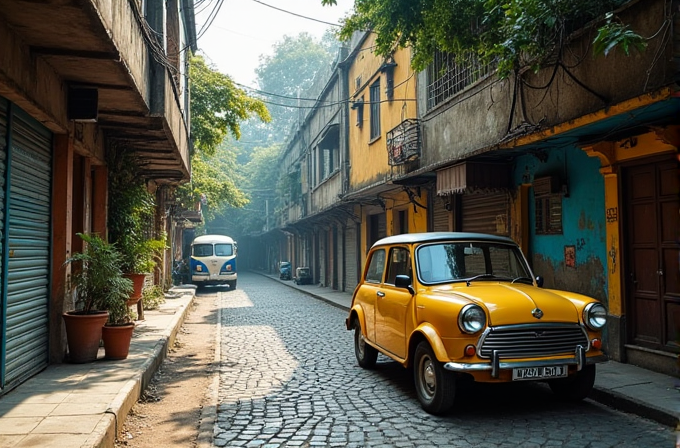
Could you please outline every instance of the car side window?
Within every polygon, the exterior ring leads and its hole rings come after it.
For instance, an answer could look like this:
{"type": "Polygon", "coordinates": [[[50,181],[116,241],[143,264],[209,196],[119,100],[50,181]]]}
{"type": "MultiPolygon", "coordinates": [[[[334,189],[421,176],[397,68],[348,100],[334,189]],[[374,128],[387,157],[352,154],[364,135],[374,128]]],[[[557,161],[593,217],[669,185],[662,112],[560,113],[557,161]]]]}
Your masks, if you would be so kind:
{"type": "Polygon", "coordinates": [[[407,275],[411,278],[411,269],[410,254],[407,248],[395,247],[390,250],[390,253],[387,271],[386,283],[394,285],[395,284],[397,275],[407,275]]]}
{"type": "Polygon", "coordinates": [[[368,283],[381,283],[385,266],[385,249],[380,249],[375,251],[374,251],[369,262],[369,267],[367,271],[365,281],[368,283]]]}

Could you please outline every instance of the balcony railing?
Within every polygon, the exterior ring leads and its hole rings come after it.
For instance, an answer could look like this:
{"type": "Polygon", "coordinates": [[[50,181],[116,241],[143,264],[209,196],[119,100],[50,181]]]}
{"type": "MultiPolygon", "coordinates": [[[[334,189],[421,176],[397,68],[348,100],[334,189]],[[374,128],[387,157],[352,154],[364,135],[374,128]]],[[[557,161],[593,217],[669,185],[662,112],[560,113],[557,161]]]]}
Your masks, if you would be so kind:
{"type": "Polygon", "coordinates": [[[419,120],[415,119],[406,119],[387,133],[387,148],[389,165],[393,166],[403,164],[415,160],[420,156],[421,150],[421,137],[419,120]]]}

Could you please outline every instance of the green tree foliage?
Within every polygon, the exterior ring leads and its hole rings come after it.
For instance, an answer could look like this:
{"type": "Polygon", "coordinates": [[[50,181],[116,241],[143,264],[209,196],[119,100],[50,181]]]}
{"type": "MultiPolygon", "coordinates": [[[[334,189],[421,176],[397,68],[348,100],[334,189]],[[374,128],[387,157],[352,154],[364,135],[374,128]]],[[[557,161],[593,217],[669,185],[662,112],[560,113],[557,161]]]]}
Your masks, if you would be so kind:
{"type": "Polygon", "coordinates": [[[209,223],[208,227],[218,233],[223,233],[237,237],[244,234],[260,232],[265,227],[268,209],[271,216],[276,205],[274,201],[277,196],[273,193],[279,180],[278,159],[280,152],[280,145],[275,144],[265,147],[258,147],[252,152],[250,161],[240,168],[241,173],[239,186],[248,195],[249,203],[245,207],[238,209],[227,207],[216,216],[213,222],[209,223]]]}
{"type": "Polygon", "coordinates": [[[229,132],[238,139],[241,135],[240,126],[241,122],[253,116],[257,116],[261,121],[268,122],[271,118],[264,103],[247,95],[245,91],[236,87],[230,77],[207,65],[202,57],[196,55],[190,59],[191,97],[191,133],[195,148],[204,154],[209,156],[214,155],[216,149],[222,142],[229,132]]]}
{"type": "MultiPolygon", "coordinates": [[[[397,46],[411,46],[414,52],[413,69],[422,70],[432,61],[435,49],[457,54],[473,52],[488,60],[496,59],[500,75],[505,76],[519,68],[529,66],[536,68],[541,67],[567,43],[572,31],[592,21],[597,25],[598,32],[594,40],[595,48],[605,54],[617,45],[621,45],[627,54],[630,47],[643,48],[645,40],[618,22],[612,22],[612,11],[628,0],[355,0],[355,11],[344,20],[340,36],[347,40],[354,31],[371,30],[377,33],[376,52],[382,55],[390,55],[397,46]]],[[[322,4],[331,5],[337,0],[322,0],[322,4]]]]}
{"type": "Polygon", "coordinates": [[[176,194],[181,206],[187,209],[193,209],[194,205],[200,201],[204,202],[205,219],[209,219],[226,206],[241,207],[247,203],[247,198],[237,187],[238,172],[235,161],[236,153],[226,145],[225,139],[229,134],[238,139],[241,134],[241,123],[251,118],[256,118],[264,122],[269,122],[271,117],[264,103],[248,95],[234,84],[230,77],[217,71],[214,67],[207,65],[202,57],[196,56],[190,59],[191,95],[191,135],[195,146],[191,157],[192,169],[192,181],[179,187],[176,194]]]}
{"type": "Polygon", "coordinates": [[[197,151],[192,157],[192,181],[178,187],[177,197],[181,200],[180,205],[187,209],[193,209],[194,205],[199,202],[203,203],[202,209],[205,221],[209,221],[227,207],[242,207],[248,203],[247,197],[237,186],[241,179],[235,162],[236,154],[225,140],[214,152],[212,156],[197,151]]]}
{"type": "MultiPolygon", "coordinates": [[[[322,42],[318,41],[308,33],[304,32],[294,36],[285,36],[273,46],[273,51],[271,55],[261,55],[259,64],[255,71],[260,90],[275,95],[267,96],[272,117],[272,123],[268,130],[271,137],[270,142],[275,143],[284,141],[293,124],[297,121],[299,114],[305,113],[306,109],[299,110],[297,97],[306,98],[315,76],[323,67],[329,66],[335,56],[332,37],[326,36],[322,42]]],[[[310,101],[306,101],[301,104],[306,107],[313,105],[310,101]]]]}

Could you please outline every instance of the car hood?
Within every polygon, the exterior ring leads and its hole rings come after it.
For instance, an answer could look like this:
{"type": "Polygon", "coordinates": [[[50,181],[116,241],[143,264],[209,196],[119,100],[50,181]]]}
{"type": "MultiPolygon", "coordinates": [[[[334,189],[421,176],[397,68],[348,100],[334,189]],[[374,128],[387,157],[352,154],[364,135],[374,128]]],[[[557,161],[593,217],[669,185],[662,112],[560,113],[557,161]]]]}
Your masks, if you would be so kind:
{"type": "Polygon", "coordinates": [[[496,326],[510,324],[550,322],[565,322],[574,323],[579,322],[579,311],[572,301],[554,292],[529,285],[516,283],[482,282],[474,282],[468,287],[465,282],[435,292],[453,294],[479,304],[488,310],[489,326],[496,326]],[[532,313],[537,308],[543,313],[541,318],[534,317],[532,313]]]}

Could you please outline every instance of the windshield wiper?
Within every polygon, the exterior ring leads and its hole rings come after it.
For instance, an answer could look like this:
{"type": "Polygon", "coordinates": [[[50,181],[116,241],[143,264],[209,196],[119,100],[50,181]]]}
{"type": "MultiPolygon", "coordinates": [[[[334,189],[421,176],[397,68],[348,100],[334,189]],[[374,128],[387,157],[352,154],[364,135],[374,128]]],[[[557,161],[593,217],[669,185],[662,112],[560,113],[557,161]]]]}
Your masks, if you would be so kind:
{"type": "Polygon", "coordinates": [[[492,274],[480,274],[467,279],[466,283],[469,288],[471,282],[478,279],[487,278],[498,278],[492,274]]]}
{"type": "Polygon", "coordinates": [[[526,283],[532,285],[533,285],[533,279],[527,277],[523,277],[521,276],[512,280],[512,283],[519,282],[526,283]]]}

